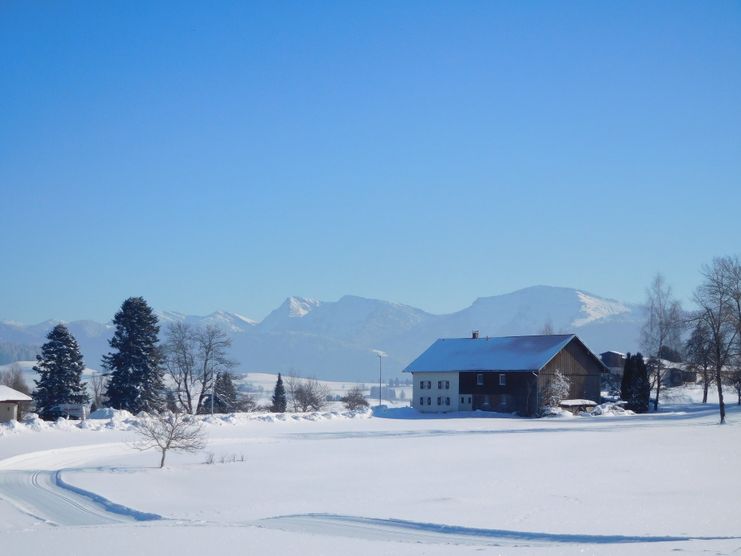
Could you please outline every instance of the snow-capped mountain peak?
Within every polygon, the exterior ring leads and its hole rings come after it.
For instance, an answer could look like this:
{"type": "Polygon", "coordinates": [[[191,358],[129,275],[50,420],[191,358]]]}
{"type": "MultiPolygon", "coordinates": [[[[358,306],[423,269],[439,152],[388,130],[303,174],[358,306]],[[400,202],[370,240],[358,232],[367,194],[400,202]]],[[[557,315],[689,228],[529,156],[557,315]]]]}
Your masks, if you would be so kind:
{"type": "Polygon", "coordinates": [[[318,307],[321,303],[320,301],[312,298],[306,298],[291,296],[286,301],[284,304],[288,306],[288,317],[293,318],[300,318],[305,316],[311,312],[314,308],[318,307]]]}
{"type": "Polygon", "coordinates": [[[581,311],[584,316],[576,319],[571,322],[574,327],[580,327],[594,321],[629,313],[632,309],[624,303],[615,300],[598,297],[583,291],[577,290],[576,294],[581,303],[582,307],[581,311]]]}

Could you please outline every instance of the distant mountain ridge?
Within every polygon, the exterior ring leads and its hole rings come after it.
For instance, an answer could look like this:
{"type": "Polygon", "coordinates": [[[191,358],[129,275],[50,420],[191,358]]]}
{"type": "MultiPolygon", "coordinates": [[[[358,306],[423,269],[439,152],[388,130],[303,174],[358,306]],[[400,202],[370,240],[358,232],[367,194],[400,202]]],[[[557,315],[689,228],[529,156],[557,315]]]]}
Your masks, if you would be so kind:
{"type": "MultiPolygon", "coordinates": [[[[385,372],[395,375],[434,340],[441,337],[464,337],[477,329],[483,337],[539,333],[547,323],[556,332],[577,333],[594,352],[607,350],[636,351],[642,318],[642,306],[601,297],[583,290],[548,286],[534,286],[506,294],[479,298],[466,308],[450,314],[435,315],[408,305],[350,295],[328,302],[308,298],[290,297],[260,322],[236,313],[218,311],[205,316],[196,316],[170,311],[157,311],[164,332],[169,323],[182,321],[197,325],[211,324],[224,328],[233,340],[232,357],[238,361],[240,372],[257,371],[292,373],[324,379],[347,380],[371,380],[377,377],[377,358],[370,350],[379,349],[389,353],[383,364],[385,372]]],[[[112,325],[88,321],[72,321],[67,325],[79,341],[88,366],[99,367],[101,356],[108,351],[107,341],[112,333],[112,325]]],[[[0,323],[0,345],[39,346],[50,328],[59,321],[47,321],[31,326],[5,321],[0,323]]]]}

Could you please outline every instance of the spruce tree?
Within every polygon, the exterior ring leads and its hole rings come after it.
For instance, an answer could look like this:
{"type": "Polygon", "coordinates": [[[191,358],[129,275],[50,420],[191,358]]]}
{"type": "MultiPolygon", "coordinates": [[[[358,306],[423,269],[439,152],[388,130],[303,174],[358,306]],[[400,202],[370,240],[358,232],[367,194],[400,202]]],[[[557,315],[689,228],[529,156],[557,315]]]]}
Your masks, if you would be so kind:
{"type": "Polygon", "coordinates": [[[58,324],[47,335],[47,342],[41,347],[41,354],[36,356],[37,364],[32,368],[41,376],[35,381],[36,387],[32,395],[36,405],[37,412],[44,419],[53,419],[63,414],[55,407],[61,404],[88,404],[89,398],[85,383],[81,382],[82,373],[85,367],[76,339],[63,324],[58,324]]]}
{"type": "Polygon", "coordinates": [[[215,385],[214,411],[218,413],[230,413],[238,410],[238,398],[236,389],[234,385],[231,373],[225,371],[217,374],[215,385]]]}
{"type": "Polygon", "coordinates": [[[648,371],[642,355],[639,353],[634,355],[628,354],[626,360],[621,387],[621,398],[627,402],[626,408],[639,413],[644,413],[648,411],[650,394],[650,384],[648,376],[648,371]]]}
{"type": "MultiPolygon", "coordinates": [[[[627,406],[631,405],[633,398],[632,388],[633,382],[634,368],[633,359],[631,353],[628,353],[625,361],[621,383],[621,399],[628,402],[627,406]]],[[[627,407],[631,409],[633,408],[627,407]]]]}
{"type": "Polygon", "coordinates": [[[648,412],[649,408],[650,395],[651,387],[649,379],[647,366],[642,355],[639,353],[634,356],[635,362],[634,372],[635,372],[634,384],[637,412],[642,413],[648,412]]]}
{"type": "Polygon", "coordinates": [[[158,344],[159,325],[157,317],[142,297],[134,297],[126,299],[112,321],[116,328],[113,336],[109,341],[110,346],[114,351],[103,357],[103,366],[112,373],[108,384],[107,395],[111,408],[124,409],[134,413],[159,411],[164,408],[163,371],[161,365],[161,353],[158,344]]]}
{"type": "Polygon", "coordinates": [[[273,412],[284,413],[287,407],[287,400],[285,388],[282,379],[280,372],[274,389],[274,393],[272,397],[272,408],[271,408],[273,412]]]}

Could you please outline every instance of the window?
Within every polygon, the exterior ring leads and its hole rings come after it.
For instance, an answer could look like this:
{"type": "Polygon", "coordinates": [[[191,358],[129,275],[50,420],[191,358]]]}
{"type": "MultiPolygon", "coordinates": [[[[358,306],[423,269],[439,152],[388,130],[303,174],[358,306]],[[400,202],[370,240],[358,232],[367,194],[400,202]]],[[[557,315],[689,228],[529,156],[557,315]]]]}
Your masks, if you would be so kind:
{"type": "Polygon", "coordinates": [[[427,404],[428,406],[431,405],[431,398],[429,397],[427,397],[427,404]]]}
{"type": "Polygon", "coordinates": [[[499,385],[502,386],[506,386],[506,374],[502,373],[500,373],[499,376],[499,385]]]}
{"type": "Polygon", "coordinates": [[[469,405],[472,401],[471,396],[469,396],[468,399],[468,400],[469,405]]]}
{"type": "Polygon", "coordinates": [[[450,383],[447,379],[445,382],[445,390],[450,389],[450,383]]]}
{"type": "Polygon", "coordinates": [[[450,406],[450,397],[446,397],[445,400],[445,404],[446,406],[450,406]]]}
{"type": "Polygon", "coordinates": [[[476,376],[476,382],[477,386],[483,386],[484,384],[484,377],[483,373],[478,373],[476,376]]]}
{"type": "Polygon", "coordinates": [[[443,385],[442,387],[443,381],[438,381],[438,389],[442,389],[443,385]]]}
{"type": "Polygon", "coordinates": [[[424,406],[424,397],[420,397],[420,406],[424,406]]]}
{"type": "Polygon", "coordinates": [[[465,397],[461,397],[461,404],[465,403],[465,397]]]}
{"type": "Polygon", "coordinates": [[[420,389],[425,389],[425,381],[420,381],[420,389]]]}
{"type": "Polygon", "coordinates": [[[427,389],[431,389],[432,388],[432,384],[431,381],[427,381],[427,389]]]}

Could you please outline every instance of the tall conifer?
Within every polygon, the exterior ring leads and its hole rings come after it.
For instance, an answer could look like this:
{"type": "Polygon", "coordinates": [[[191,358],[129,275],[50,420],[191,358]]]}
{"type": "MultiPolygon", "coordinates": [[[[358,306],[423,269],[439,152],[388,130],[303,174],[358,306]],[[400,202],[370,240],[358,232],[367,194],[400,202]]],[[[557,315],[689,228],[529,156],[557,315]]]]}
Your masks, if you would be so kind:
{"type": "Polygon", "coordinates": [[[39,375],[39,379],[35,380],[36,388],[32,395],[35,402],[37,412],[43,419],[53,419],[64,413],[57,407],[61,404],[88,404],[89,398],[85,384],[81,380],[83,371],[85,367],[76,339],[63,324],[58,324],[47,335],[47,342],[41,347],[41,354],[37,356],[37,363],[33,368],[39,375]]]}
{"type": "Polygon", "coordinates": [[[274,393],[272,397],[272,412],[285,413],[287,406],[287,398],[285,388],[282,379],[280,372],[274,389],[274,393]]]}
{"type": "Polygon", "coordinates": [[[157,317],[142,297],[133,297],[125,300],[113,320],[116,329],[109,343],[113,351],[103,357],[103,366],[112,373],[107,392],[110,405],[117,409],[125,409],[133,413],[158,411],[164,408],[163,371],[161,365],[161,353],[158,343],[159,326],[157,317]]]}

